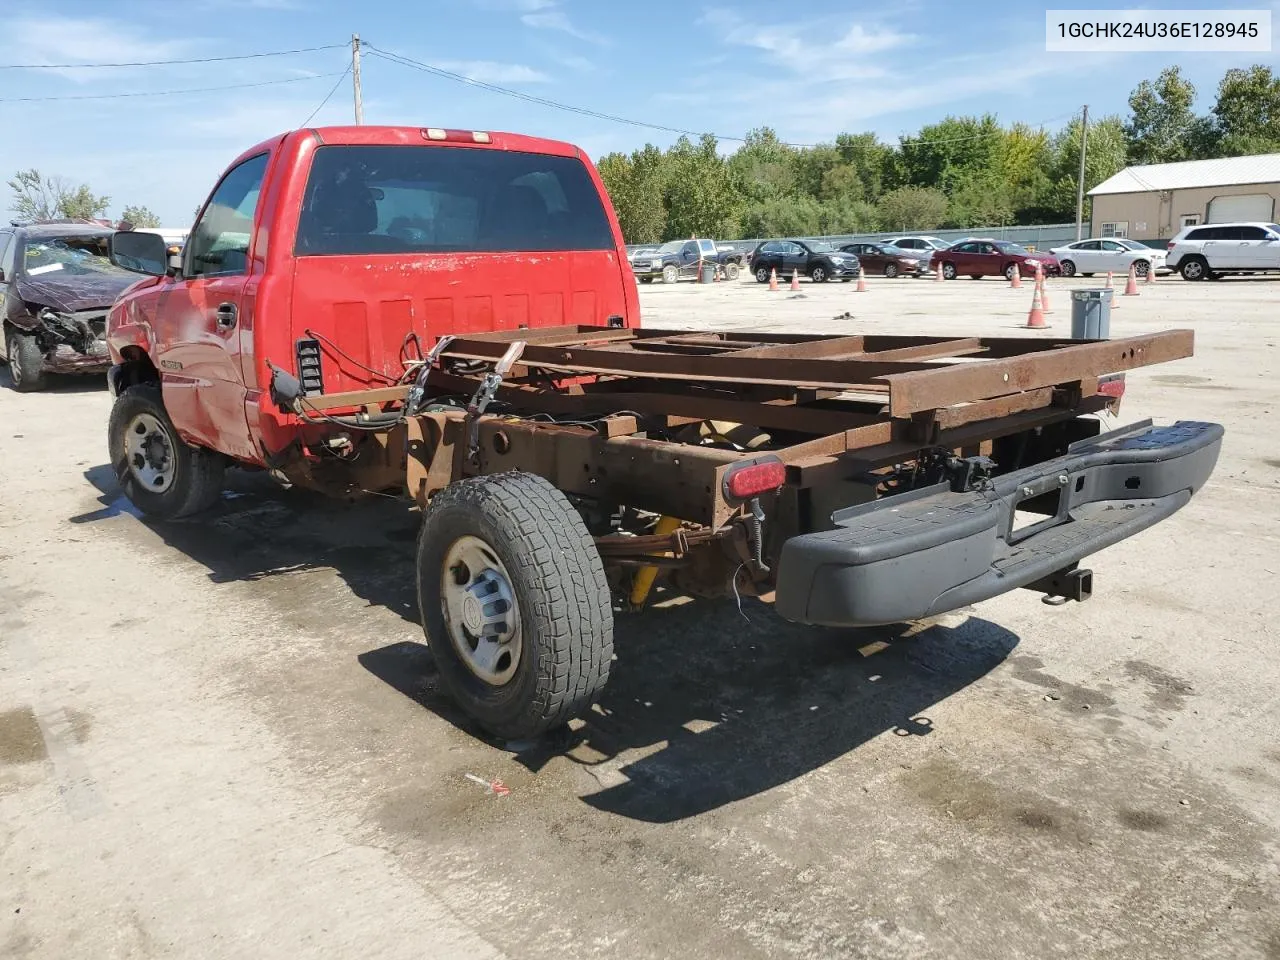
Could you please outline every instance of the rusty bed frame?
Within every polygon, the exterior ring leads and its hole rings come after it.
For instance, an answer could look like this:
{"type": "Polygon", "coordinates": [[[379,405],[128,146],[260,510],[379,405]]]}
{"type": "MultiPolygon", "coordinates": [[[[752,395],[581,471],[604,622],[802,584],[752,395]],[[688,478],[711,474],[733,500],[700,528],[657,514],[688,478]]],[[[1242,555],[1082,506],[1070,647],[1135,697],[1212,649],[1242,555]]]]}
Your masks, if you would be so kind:
{"type": "MultiPolygon", "coordinates": [[[[691,530],[721,528],[743,508],[727,499],[720,486],[727,469],[761,452],[650,438],[656,425],[668,431],[711,420],[750,425],[775,437],[767,451],[786,465],[787,486],[801,489],[845,479],[912,458],[933,447],[972,454],[989,452],[992,440],[1103,410],[1116,399],[1099,390],[1099,377],[1193,355],[1193,331],[1175,330],[1105,341],[1012,337],[941,337],[877,334],[817,335],[567,326],[465,335],[439,342],[428,362],[427,397],[477,397],[489,375],[493,407],[415,410],[378,438],[384,456],[366,458],[361,485],[405,486],[419,502],[461,477],[521,469],[544,476],[568,495],[605,500],[684,520],[691,530]]],[[[411,406],[411,383],[304,398],[302,409],[318,414],[342,409],[376,416],[411,406]]],[[[668,538],[632,537],[632,549],[650,548],[668,538]]]]}

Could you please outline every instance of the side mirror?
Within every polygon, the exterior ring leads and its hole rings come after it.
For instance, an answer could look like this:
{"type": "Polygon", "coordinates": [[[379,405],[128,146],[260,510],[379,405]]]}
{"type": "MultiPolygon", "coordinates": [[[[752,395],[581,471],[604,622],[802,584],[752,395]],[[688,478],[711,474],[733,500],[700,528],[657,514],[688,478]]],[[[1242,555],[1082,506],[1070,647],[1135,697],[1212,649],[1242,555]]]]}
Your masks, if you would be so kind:
{"type": "Polygon", "coordinates": [[[157,234],[132,231],[118,231],[111,236],[110,243],[109,258],[112,263],[126,270],[152,276],[164,276],[168,268],[168,248],[164,239],[157,234]]]}

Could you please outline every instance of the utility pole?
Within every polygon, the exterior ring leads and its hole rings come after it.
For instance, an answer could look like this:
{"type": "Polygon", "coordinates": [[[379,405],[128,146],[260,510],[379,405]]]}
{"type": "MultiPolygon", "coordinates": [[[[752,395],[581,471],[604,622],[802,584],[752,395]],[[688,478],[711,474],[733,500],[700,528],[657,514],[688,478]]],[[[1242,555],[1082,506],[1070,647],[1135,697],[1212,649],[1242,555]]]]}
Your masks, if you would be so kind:
{"type": "Polygon", "coordinates": [[[362,93],[360,61],[360,40],[358,34],[352,34],[352,69],[354,104],[354,116],[356,125],[361,125],[363,121],[362,93]]]}
{"type": "Polygon", "coordinates": [[[1076,240],[1082,240],[1084,192],[1085,179],[1088,121],[1088,105],[1084,105],[1082,110],[1080,160],[1078,182],[1076,220],[1076,240]]]}

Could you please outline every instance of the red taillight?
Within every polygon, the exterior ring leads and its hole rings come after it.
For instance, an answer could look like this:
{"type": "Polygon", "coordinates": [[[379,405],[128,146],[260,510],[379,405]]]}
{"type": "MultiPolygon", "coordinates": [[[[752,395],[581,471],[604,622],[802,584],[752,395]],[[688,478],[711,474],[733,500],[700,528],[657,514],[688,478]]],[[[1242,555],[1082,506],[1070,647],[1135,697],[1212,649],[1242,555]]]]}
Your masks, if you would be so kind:
{"type": "Polygon", "coordinates": [[[776,458],[766,460],[753,460],[730,468],[724,478],[724,491],[727,499],[738,501],[745,501],[767,492],[775,490],[784,484],[786,477],[786,465],[776,458]]]}
{"type": "Polygon", "coordinates": [[[1122,398],[1125,392],[1126,386],[1124,375],[1117,375],[1117,376],[1099,381],[1097,393],[1101,395],[1117,399],[1122,398]]]}
{"type": "Polygon", "coordinates": [[[1174,248],[1176,241],[1172,240],[1167,243],[1167,250],[1171,250],[1174,248]]]}

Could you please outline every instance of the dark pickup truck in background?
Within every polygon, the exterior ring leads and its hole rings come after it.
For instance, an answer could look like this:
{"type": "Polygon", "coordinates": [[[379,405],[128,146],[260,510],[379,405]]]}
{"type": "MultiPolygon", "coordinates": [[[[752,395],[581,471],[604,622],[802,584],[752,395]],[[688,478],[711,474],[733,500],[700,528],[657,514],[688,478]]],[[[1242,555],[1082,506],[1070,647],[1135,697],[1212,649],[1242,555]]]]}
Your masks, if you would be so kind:
{"type": "Polygon", "coordinates": [[[742,254],[734,249],[720,246],[713,240],[704,238],[681,241],[670,241],[655,248],[643,248],[632,253],[629,258],[635,276],[641,282],[650,283],[656,278],[661,278],[664,283],[674,283],[684,279],[697,280],[700,265],[714,264],[724,279],[733,280],[738,277],[742,261],[742,254]]]}

